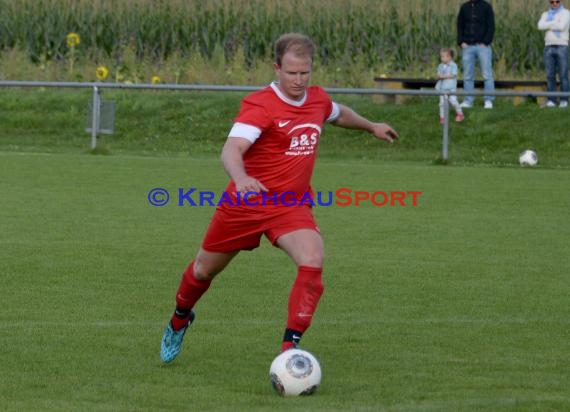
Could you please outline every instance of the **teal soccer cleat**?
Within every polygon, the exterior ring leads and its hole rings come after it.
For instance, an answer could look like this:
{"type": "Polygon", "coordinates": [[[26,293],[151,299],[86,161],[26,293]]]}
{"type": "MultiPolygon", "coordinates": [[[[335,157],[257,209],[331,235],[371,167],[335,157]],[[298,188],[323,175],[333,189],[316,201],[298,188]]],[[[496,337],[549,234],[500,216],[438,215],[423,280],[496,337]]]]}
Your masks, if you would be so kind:
{"type": "Polygon", "coordinates": [[[171,322],[169,322],[165,330],[161,343],[161,349],[160,354],[161,358],[164,363],[169,363],[175,359],[180,352],[184,336],[188,328],[192,323],[194,321],[195,315],[194,311],[191,310],[188,323],[185,327],[178,331],[174,331],[171,325],[171,322]]]}

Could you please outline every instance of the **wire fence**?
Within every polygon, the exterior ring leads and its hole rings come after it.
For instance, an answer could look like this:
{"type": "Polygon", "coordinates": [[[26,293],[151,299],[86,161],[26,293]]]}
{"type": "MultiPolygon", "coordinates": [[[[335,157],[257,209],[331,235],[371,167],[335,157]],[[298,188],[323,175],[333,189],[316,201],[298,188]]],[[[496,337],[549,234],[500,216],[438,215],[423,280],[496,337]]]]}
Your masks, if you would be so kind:
{"type": "MultiPolygon", "coordinates": [[[[102,133],[112,133],[114,120],[114,107],[110,107],[102,98],[102,89],[149,90],[180,91],[208,91],[231,92],[249,92],[258,90],[265,86],[202,85],[196,84],[189,85],[169,84],[136,84],[114,83],[22,81],[0,81],[0,87],[9,88],[59,88],[92,89],[92,100],[89,106],[90,126],[85,129],[91,134],[91,148],[95,150],[97,143],[97,136],[102,133]]],[[[445,96],[444,103],[444,120],[442,130],[442,147],[441,152],[443,161],[447,161],[449,154],[449,98],[450,93],[433,89],[410,90],[402,89],[374,88],[324,88],[330,94],[380,95],[393,96],[445,96]]],[[[565,92],[517,91],[500,91],[486,92],[482,90],[476,90],[469,92],[459,89],[451,94],[458,96],[471,96],[518,97],[534,99],[543,98],[570,98],[570,93],[565,92]]]]}

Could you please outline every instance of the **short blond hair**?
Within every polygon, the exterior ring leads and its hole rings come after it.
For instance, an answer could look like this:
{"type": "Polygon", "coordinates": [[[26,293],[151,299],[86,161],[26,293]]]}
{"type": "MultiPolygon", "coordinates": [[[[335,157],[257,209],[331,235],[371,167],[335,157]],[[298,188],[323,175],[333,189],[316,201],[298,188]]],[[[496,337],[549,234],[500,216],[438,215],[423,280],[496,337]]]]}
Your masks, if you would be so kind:
{"type": "Polygon", "coordinates": [[[313,62],[316,48],[315,44],[308,36],[298,33],[288,33],[279,37],[274,44],[274,51],[275,61],[278,66],[281,66],[283,56],[288,52],[292,52],[297,56],[305,56],[310,57],[313,62]]]}

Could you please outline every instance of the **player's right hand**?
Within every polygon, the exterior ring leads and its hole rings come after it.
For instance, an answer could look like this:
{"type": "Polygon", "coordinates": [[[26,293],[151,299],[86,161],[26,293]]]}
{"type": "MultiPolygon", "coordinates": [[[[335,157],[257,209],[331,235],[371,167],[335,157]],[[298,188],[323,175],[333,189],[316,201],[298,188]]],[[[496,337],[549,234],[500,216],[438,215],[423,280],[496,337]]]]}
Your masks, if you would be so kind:
{"type": "Polygon", "coordinates": [[[250,176],[247,176],[242,179],[237,180],[234,182],[236,186],[236,191],[240,193],[244,194],[248,192],[254,192],[256,193],[267,192],[268,190],[260,181],[250,176]]]}

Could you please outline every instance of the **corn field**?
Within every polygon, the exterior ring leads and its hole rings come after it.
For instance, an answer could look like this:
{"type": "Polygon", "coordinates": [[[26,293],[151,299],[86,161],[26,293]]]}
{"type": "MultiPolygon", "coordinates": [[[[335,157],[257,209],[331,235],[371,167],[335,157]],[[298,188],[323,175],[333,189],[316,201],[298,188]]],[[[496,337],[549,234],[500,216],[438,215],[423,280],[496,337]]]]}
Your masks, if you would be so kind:
{"type": "MultiPolygon", "coordinates": [[[[69,60],[70,46],[66,39],[69,33],[77,33],[81,43],[74,45],[75,58],[96,63],[103,61],[120,66],[130,52],[135,60],[163,64],[173,58],[188,59],[197,56],[207,60],[221,53],[225,62],[240,61],[246,68],[271,58],[273,41],[282,33],[294,31],[302,32],[312,37],[318,45],[317,64],[327,67],[343,67],[358,63],[378,73],[417,75],[432,74],[438,58],[438,49],[443,46],[456,46],[455,18],[463,0],[290,0],[286,2],[273,0],[0,0],[0,56],[14,50],[24,53],[30,64],[69,60]]],[[[494,44],[495,69],[497,76],[523,78],[542,76],[543,35],[535,28],[541,12],[546,10],[547,2],[542,0],[492,0],[496,18],[496,32],[494,44]]]]}

